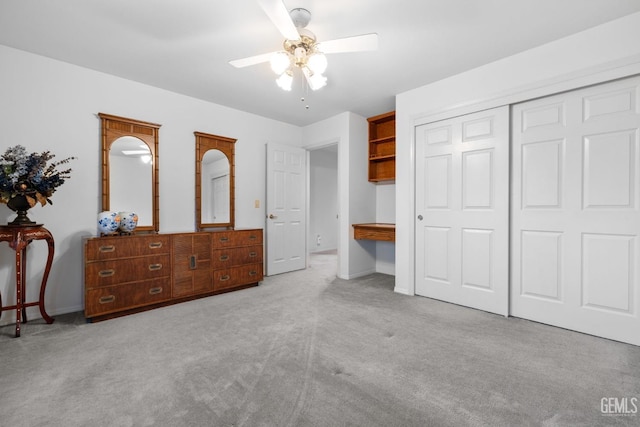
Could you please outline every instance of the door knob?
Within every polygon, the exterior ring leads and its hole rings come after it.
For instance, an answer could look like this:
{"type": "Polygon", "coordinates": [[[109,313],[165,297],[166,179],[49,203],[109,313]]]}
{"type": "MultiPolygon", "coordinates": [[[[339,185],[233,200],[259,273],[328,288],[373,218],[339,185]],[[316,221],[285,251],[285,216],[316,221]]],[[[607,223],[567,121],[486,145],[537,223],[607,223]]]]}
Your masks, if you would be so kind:
{"type": "Polygon", "coordinates": [[[418,215],[418,220],[422,221],[423,220],[423,216],[422,215],[418,215]]]}
{"type": "Polygon", "coordinates": [[[272,214],[270,214],[268,218],[270,219],[274,219],[278,217],[277,216],[272,214]]]}

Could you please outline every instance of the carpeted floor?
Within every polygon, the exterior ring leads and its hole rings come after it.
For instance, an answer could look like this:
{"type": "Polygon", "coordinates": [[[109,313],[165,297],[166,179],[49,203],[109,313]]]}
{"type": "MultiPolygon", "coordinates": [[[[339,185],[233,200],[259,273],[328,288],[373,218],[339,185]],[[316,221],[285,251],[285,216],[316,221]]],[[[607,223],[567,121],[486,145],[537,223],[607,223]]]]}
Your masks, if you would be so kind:
{"type": "Polygon", "coordinates": [[[376,274],[352,281],[335,279],[335,255],[317,254],[307,270],[269,277],[258,287],[93,324],[86,324],[80,313],[58,316],[51,326],[38,319],[24,325],[21,339],[12,338],[13,324],[0,328],[0,426],[475,426],[640,426],[640,414],[606,415],[601,410],[602,398],[640,398],[640,348],[518,319],[502,317],[424,298],[394,294],[392,277],[376,274]]]}

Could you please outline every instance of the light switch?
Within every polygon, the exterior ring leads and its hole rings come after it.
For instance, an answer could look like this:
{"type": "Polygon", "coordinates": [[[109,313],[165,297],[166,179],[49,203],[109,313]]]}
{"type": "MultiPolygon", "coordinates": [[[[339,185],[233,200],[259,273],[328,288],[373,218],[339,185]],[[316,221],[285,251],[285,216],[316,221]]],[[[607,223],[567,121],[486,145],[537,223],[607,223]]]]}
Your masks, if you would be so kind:
{"type": "Polygon", "coordinates": [[[256,199],[254,203],[254,207],[257,208],[261,207],[260,206],[260,200],[256,199]]]}

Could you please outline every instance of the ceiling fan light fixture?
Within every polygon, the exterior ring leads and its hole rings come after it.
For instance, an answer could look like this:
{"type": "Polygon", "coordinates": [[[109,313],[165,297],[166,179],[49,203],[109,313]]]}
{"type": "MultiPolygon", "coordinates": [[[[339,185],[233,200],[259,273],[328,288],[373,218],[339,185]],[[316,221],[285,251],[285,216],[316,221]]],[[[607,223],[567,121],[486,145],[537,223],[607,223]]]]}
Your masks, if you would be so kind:
{"type": "Polygon", "coordinates": [[[309,81],[311,89],[315,91],[320,89],[325,86],[326,86],[327,82],[327,78],[324,76],[320,74],[314,74],[314,75],[310,77],[309,81]]]}
{"type": "Polygon", "coordinates": [[[300,67],[304,66],[307,62],[307,52],[305,48],[301,46],[299,46],[295,48],[293,53],[295,65],[299,67],[300,67]]]}
{"type": "Polygon", "coordinates": [[[307,65],[311,71],[315,74],[321,74],[325,72],[328,64],[326,56],[320,52],[316,52],[308,57],[307,61],[307,65]]]}
{"type": "Polygon", "coordinates": [[[270,61],[271,69],[279,76],[276,80],[278,86],[286,91],[291,91],[294,71],[297,67],[302,71],[308,87],[315,91],[327,85],[327,78],[322,74],[326,71],[328,64],[325,54],[368,51],[378,49],[378,37],[377,33],[371,33],[325,41],[319,43],[314,33],[305,29],[311,18],[311,13],[306,9],[298,7],[288,12],[282,0],[257,0],[263,10],[284,37],[283,50],[275,53],[267,53],[242,59],[229,61],[230,65],[241,68],[270,61]]]}
{"type": "Polygon", "coordinates": [[[286,71],[282,73],[278,79],[276,79],[277,86],[286,91],[291,91],[292,87],[293,77],[291,70],[287,69],[286,71]]]}
{"type": "Polygon", "coordinates": [[[326,86],[327,82],[327,78],[319,73],[314,73],[307,67],[305,67],[302,69],[308,84],[310,88],[314,91],[321,89],[322,87],[326,86]]]}
{"type": "Polygon", "coordinates": [[[290,65],[290,60],[289,56],[286,52],[280,51],[282,52],[277,52],[271,56],[270,61],[271,69],[278,75],[282,75],[287,69],[290,65]]]}

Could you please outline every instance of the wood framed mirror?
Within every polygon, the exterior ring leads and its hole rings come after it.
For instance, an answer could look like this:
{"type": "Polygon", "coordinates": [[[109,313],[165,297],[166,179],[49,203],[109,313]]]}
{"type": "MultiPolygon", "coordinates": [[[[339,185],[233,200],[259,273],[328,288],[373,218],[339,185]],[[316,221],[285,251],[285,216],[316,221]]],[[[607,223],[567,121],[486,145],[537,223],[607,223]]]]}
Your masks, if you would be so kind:
{"type": "Polygon", "coordinates": [[[122,211],[135,212],[138,216],[138,224],[134,231],[159,232],[158,151],[158,131],[161,125],[122,117],[99,113],[101,121],[102,149],[102,211],[122,211]]]}
{"type": "Polygon", "coordinates": [[[234,156],[236,139],[198,132],[194,132],[196,141],[195,166],[195,190],[196,226],[198,230],[223,227],[233,229],[235,213],[235,161],[234,156]]]}

